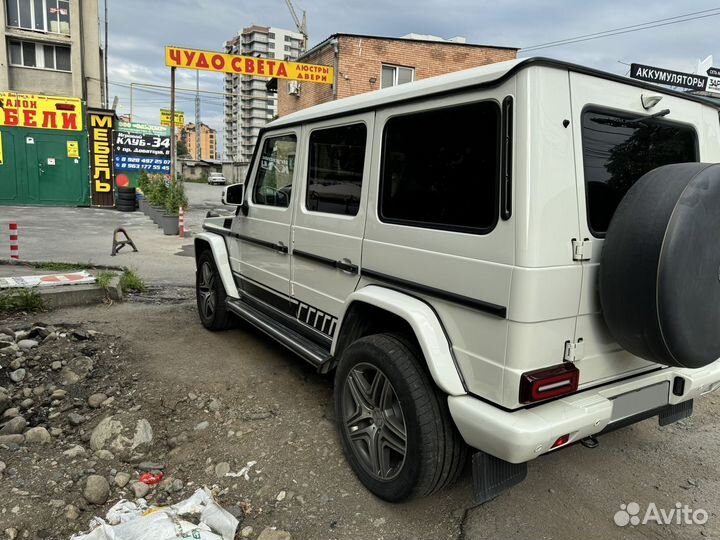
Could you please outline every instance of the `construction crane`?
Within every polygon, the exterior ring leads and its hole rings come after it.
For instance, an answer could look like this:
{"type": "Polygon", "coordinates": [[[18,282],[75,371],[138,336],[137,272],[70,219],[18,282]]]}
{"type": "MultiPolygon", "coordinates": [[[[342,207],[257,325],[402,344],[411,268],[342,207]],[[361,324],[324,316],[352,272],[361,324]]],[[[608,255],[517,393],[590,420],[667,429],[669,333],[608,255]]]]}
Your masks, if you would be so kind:
{"type": "Polygon", "coordinates": [[[306,13],[303,9],[302,16],[302,21],[298,16],[296,11],[291,1],[292,0],[286,0],[286,3],[289,9],[298,31],[303,37],[303,51],[307,50],[308,41],[307,24],[306,13]]]}

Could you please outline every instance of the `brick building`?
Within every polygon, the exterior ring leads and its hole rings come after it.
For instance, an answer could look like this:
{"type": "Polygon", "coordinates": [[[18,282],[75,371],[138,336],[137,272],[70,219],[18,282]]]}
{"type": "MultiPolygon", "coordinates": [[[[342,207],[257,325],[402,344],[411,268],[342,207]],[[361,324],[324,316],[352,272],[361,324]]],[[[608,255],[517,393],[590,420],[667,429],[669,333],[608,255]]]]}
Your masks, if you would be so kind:
{"type": "Polygon", "coordinates": [[[299,57],[297,61],[307,63],[334,66],[336,83],[331,85],[283,80],[277,80],[278,104],[278,115],[282,116],[315,105],[395,85],[497,62],[515,59],[517,55],[517,48],[469,44],[460,38],[447,41],[431,36],[417,36],[413,34],[400,38],[394,38],[347,34],[334,34],[299,57]]]}

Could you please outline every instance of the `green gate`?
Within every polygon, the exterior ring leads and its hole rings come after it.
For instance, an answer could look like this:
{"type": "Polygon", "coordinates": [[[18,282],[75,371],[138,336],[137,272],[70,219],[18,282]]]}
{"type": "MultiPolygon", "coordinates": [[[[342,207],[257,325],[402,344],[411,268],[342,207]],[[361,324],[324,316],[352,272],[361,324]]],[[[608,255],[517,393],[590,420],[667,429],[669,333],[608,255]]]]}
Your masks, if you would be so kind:
{"type": "Polygon", "coordinates": [[[85,131],[66,131],[2,127],[0,133],[2,140],[2,163],[0,167],[0,205],[49,205],[78,206],[89,205],[90,199],[89,188],[87,135],[85,131]]]}

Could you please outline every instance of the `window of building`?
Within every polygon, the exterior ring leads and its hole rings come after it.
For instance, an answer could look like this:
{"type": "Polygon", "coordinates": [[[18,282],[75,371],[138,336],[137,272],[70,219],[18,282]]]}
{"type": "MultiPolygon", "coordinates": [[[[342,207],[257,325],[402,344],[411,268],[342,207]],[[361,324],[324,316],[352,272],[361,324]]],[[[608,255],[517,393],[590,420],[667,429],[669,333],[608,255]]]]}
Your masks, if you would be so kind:
{"type": "Polygon", "coordinates": [[[497,223],[499,206],[499,142],[500,108],[495,102],[481,102],[449,108],[394,117],[387,121],[384,131],[380,194],[380,219],[385,222],[420,227],[481,234],[489,233],[497,223]]]}
{"type": "Polygon", "coordinates": [[[314,211],[355,216],[359,212],[365,155],[367,132],[365,124],[354,124],[352,125],[318,130],[311,132],[309,144],[309,161],[306,200],[306,209],[314,211]]]}
{"type": "Polygon", "coordinates": [[[387,65],[382,65],[381,84],[381,88],[385,88],[414,81],[415,73],[415,68],[387,65]]]}
{"type": "Polygon", "coordinates": [[[622,198],[640,177],[653,169],[666,164],[698,161],[697,144],[697,134],[693,128],[658,119],[639,119],[634,115],[586,110],[582,117],[583,159],[587,199],[588,225],[593,234],[603,237],[622,198]]]}
{"type": "Polygon", "coordinates": [[[258,165],[253,192],[253,203],[286,208],[290,205],[296,150],[296,135],[286,135],[284,136],[268,138],[264,142],[258,165]]]}
{"type": "Polygon", "coordinates": [[[269,39],[275,39],[275,33],[271,32],[270,32],[267,34],[269,39]]]}
{"type": "Polygon", "coordinates": [[[7,22],[9,26],[36,31],[70,35],[70,25],[69,0],[6,0],[7,14],[7,22]]]}
{"type": "Polygon", "coordinates": [[[12,40],[9,42],[10,50],[10,64],[16,66],[29,67],[59,71],[71,71],[70,47],[61,45],[43,44],[27,41],[18,41],[12,40]]]}

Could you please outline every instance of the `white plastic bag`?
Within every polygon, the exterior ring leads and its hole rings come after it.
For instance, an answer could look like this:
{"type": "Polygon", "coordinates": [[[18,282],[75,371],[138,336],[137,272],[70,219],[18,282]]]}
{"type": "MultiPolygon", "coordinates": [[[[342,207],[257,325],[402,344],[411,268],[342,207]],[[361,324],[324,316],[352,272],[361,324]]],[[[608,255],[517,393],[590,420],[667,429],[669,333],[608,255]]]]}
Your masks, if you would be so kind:
{"type": "Polygon", "coordinates": [[[71,540],[176,540],[190,538],[197,540],[233,540],[238,523],[237,519],[217,504],[207,489],[198,489],[192,496],[170,507],[149,508],[143,498],[135,502],[121,500],[108,511],[105,519],[95,518],[90,524],[97,526],[90,532],[81,536],[74,535],[71,540]],[[199,523],[195,524],[180,517],[188,515],[200,515],[199,523]]]}

